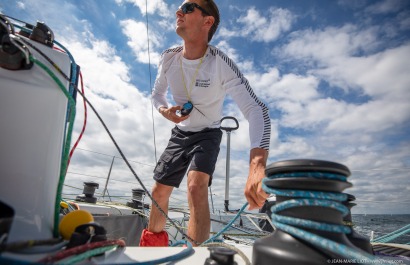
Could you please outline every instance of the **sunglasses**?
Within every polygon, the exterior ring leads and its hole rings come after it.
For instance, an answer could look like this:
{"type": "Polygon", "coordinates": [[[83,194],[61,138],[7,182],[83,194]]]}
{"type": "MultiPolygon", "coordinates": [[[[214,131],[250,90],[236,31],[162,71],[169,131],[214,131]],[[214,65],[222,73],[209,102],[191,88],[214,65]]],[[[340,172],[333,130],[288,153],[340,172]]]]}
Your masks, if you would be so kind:
{"type": "Polygon", "coordinates": [[[204,14],[210,16],[210,15],[206,10],[196,3],[192,2],[186,2],[186,3],[179,7],[179,9],[181,9],[183,14],[188,14],[194,12],[195,7],[202,11],[204,14]]]}

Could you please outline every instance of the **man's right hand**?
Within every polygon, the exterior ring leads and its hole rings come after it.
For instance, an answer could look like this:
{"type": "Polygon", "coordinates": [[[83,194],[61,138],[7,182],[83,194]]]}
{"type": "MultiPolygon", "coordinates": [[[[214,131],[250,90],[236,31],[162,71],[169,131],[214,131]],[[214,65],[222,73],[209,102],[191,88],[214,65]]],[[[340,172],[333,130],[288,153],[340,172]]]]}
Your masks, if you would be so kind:
{"type": "Polygon", "coordinates": [[[169,108],[163,107],[161,107],[159,108],[159,112],[167,119],[177,124],[189,118],[189,115],[183,116],[178,115],[177,112],[181,110],[183,108],[180,106],[173,106],[169,108]]]}

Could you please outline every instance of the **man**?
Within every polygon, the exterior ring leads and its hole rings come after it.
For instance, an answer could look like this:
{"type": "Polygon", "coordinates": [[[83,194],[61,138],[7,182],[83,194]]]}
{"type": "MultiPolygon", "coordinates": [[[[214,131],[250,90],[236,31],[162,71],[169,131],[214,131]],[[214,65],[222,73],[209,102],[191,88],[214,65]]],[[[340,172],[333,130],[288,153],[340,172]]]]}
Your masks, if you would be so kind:
{"type": "MultiPolygon", "coordinates": [[[[264,175],[270,140],[270,120],[267,107],[257,98],[249,84],[232,60],[218,49],[208,44],[216,30],[220,20],[218,8],[212,0],[186,0],[176,12],[176,32],[183,40],[183,46],[166,50],[162,55],[152,95],[154,105],[163,116],[176,124],[167,147],[160,158],[154,171],[155,184],[152,190],[152,196],[161,208],[167,213],[169,198],[174,187],[178,187],[188,169],[188,199],[190,214],[187,234],[193,241],[194,246],[208,239],[210,230],[210,214],[208,202],[208,187],[211,183],[219,150],[222,134],[220,127],[223,103],[226,94],[230,95],[238,105],[244,115],[249,122],[251,146],[249,173],[244,193],[249,204],[249,210],[262,207],[268,195],[262,190],[261,181],[264,175]],[[168,87],[177,106],[169,106],[166,98],[168,87]]],[[[164,228],[167,218],[152,204],[148,227],[141,236],[140,246],[168,246],[168,238],[164,228]]]]}

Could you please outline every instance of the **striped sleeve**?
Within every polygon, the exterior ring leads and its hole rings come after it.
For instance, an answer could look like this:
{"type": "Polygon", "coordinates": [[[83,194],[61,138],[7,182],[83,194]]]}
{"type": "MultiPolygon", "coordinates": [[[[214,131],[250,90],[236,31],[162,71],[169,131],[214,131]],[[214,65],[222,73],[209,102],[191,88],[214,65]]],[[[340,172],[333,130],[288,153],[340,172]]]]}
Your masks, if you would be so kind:
{"type": "Polygon", "coordinates": [[[251,144],[251,148],[262,148],[269,151],[271,132],[271,124],[268,107],[257,97],[247,79],[245,78],[236,65],[230,58],[218,49],[214,48],[212,51],[221,61],[221,69],[223,73],[221,75],[222,84],[228,93],[234,100],[249,123],[249,132],[251,144]]]}

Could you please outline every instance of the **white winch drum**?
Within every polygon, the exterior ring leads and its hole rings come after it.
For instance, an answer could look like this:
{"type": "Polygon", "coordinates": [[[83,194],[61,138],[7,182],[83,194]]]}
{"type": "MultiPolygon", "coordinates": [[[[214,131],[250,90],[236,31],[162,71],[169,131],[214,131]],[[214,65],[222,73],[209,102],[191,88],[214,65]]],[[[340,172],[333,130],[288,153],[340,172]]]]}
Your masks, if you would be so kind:
{"type": "MultiPolygon", "coordinates": [[[[68,100],[53,79],[42,69],[36,63],[30,70],[8,70],[0,67],[0,187],[0,201],[11,207],[15,212],[7,240],[8,243],[20,241],[48,239],[53,237],[54,220],[57,188],[60,176],[60,171],[65,133],[66,116],[68,100]]],[[[33,44],[57,64],[66,75],[70,77],[70,60],[67,54],[61,52],[23,37],[21,37],[33,44]]],[[[29,46],[29,49],[34,56],[54,72],[68,90],[69,83],[38,53],[29,46]]]]}

